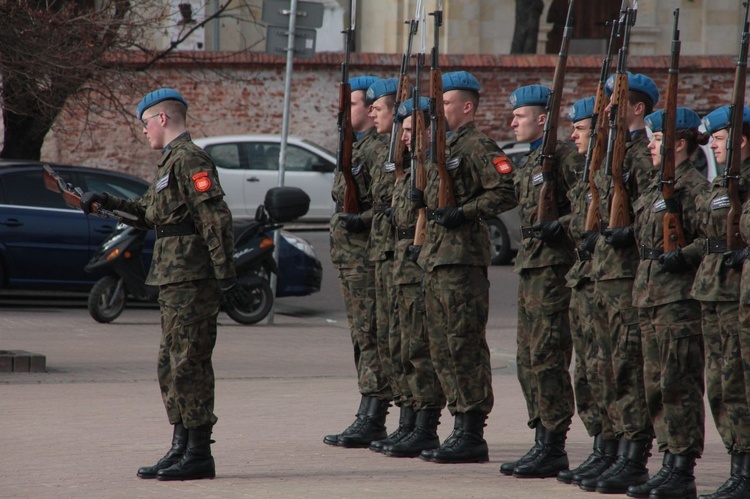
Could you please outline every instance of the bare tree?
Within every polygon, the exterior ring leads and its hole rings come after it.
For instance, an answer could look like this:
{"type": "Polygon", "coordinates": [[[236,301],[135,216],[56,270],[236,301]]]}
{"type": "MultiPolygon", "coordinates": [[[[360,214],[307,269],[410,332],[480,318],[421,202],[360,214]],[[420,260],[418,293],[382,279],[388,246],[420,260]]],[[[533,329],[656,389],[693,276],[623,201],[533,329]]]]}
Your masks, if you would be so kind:
{"type": "Polygon", "coordinates": [[[120,101],[128,102],[137,89],[137,74],[147,71],[155,62],[170,56],[191,33],[216,18],[245,16],[242,20],[255,23],[249,1],[221,0],[216,11],[206,15],[201,22],[188,23],[164,50],[152,50],[147,43],[157,30],[174,23],[162,0],[141,0],[134,2],[127,0],[0,0],[0,104],[3,112],[4,138],[0,158],[39,159],[45,137],[62,111],[67,109],[86,120],[90,113],[103,114],[113,111],[132,118],[132,114],[120,101]],[[137,65],[122,54],[139,54],[137,65]],[[94,108],[92,102],[104,102],[105,106],[94,108]]]}
{"type": "Polygon", "coordinates": [[[537,40],[539,29],[540,19],[544,6],[543,0],[515,0],[516,7],[515,24],[514,34],[511,45],[511,54],[536,53],[537,49],[537,40]]]}

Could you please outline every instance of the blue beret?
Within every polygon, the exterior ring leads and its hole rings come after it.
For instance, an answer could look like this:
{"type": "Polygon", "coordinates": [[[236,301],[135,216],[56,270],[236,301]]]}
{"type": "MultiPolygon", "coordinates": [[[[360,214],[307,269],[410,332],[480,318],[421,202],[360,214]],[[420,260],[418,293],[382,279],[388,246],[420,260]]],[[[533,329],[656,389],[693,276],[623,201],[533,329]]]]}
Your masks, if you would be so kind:
{"type": "MultiPolygon", "coordinates": [[[[654,106],[659,102],[659,91],[653,80],[647,76],[642,74],[634,74],[628,71],[628,86],[630,91],[634,91],[646,95],[651,101],[654,106]]],[[[605,86],[605,91],[608,97],[611,97],[614,90],[615,73],[607,79],[605,86]]]]}
{"type": "MultiPolygon", "coordinates": [[[[701,122],[700,118],[695,112],[688,108],[682,107],[678,107],[676,110],[676,129],[696,129],[700,126],[701,122]]],[[[662,132],[664,125],[663,120],[664,110],[659,110],[650,114],[644,118],[645,124],[652,132],[662,132]]]]}
{"type": "Polygon", "coordinates": [[[480,90],[480,86],[478,80],[471,74],[465,71],[456,71],[442,74],[442,80],[443,92],[447,92],[453,90],[463,90],[479,92],[480,90]]]}
{"type": "MultiPolygon", "coordinates": [[[[397,119],[399,123],[403,122],[407,117],[411,116],[413,111],[414,99],[410,98],[402,103],[399,107],[397,111],[397,119]]],[[[419,104],[419,109],[423,110],[426,113],[429,109],[429,104],[430,100],[426,97],[420,97],[419,104]]]]}
{"type": "Polygon", "coordinates": [[[370,86],[374,83],[380,79],[374,76],[365,75],[367,76],[359,76],[351,78],[349,80],[350,87],[352,92],[357,91],[367,91],[370,86]]]}
{"type": "Polygon", "coordinates": [[[547,106],[548,97],[551,92],[550,88],[537,84],[517,88],[510,96],[509,101],[514,110],[521,107],[528,106],[547,106]]]}
{"type": "MultiPolygon", "coordinates": [[[[726,128],[730,126],[731,117],[730,114],[731,107],[727,105],[728,106],[723,106],[711,112],[703,118],[703,123],[707,133],[712,134],[717,131],[726,128]]],[[[750,123],[750,107],[745,106],[743,110],[743,123],[750,123]]]]}
{"type": "Polygon", "coordinates": [[[149,93],[141,100],[137,107],[137,111],[138,119],[142,119],[145,110],[161,102],[169,100],[174,100],[182,103],[187,109],[188,105],[187,103],[178,91],[168,88],[163,88],[156,90],[149,93]]]}
{"type": "Polygon", "coordinates": [[[398,78],[389,78],[387,79],[379,79],[370,85],[367,90],[366,97],[366,101],[371,104],[384,96],[390,95],[394,95],[397,93],[398,85],[398,78]]]}
{"type": "Polygon", "coordinates": [[[575,103],[569,108],[567,116],[571,122],[575,123],[591,117],[593,116],[594,112],[595,97],[591,96],[580,100],[575,103]]]}

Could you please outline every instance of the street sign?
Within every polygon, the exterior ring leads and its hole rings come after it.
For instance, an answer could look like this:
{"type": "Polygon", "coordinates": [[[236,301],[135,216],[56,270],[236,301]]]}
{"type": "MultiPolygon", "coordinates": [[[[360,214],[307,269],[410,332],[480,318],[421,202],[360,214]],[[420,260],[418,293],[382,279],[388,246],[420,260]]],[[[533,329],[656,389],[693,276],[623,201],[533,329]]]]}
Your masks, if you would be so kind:
{"type": "MultiPolygon", "coordinates": [[[[296,28],[320,28],[323,24],[324,5],[321,3],[298,1],[297,5],[296,28]]],[[[265,0],[263,4],[262,15],[262,21],[268,25],[281,26],[288,26],[289,20],[291,0],[265,0]]]]}
{"type": "MultiPolygon", "coordinates": [[[[288,48],[288,44],[289,30],[288,26],[268,26],[266,37],[266,53],[270,55],[286,55],[288,48]]],[[[302,28],[297,27],[295,30],[294,51],[294,56],[302,58],[312,58],[315,54],[316,29],[302,28]]]]}

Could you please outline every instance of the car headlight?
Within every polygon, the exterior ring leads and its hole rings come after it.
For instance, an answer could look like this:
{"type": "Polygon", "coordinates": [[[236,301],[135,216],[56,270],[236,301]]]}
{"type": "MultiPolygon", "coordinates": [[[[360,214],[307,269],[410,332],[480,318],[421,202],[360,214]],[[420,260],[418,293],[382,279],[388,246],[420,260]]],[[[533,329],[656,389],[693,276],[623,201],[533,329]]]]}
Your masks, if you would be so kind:
{"type": "Polygon", "coordinates": [[[280,231],[281,234],[287,242],[303,252],[310,257],[314,259],[317,259],[314,249],[310,243],[303,239],[295,236],[290,233],[285,231],[280,231]]]}

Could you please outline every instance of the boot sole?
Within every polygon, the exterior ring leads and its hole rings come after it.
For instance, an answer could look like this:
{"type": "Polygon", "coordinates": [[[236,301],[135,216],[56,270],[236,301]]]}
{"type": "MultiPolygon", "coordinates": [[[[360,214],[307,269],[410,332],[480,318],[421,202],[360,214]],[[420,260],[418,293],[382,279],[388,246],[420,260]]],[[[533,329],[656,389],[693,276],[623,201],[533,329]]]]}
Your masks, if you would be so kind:
{"type": "Polygon", "coordinates": [[[162,481],[184,481],[204,479],[215,479],[215,472],[210,473],[206,473],[192,476],[183,477],[157,476],[156,479],[162,481]]]}
{"type": "Polygon", "coordinates": [[[545,474],[540,474],[526,475],[513,473],[513,477],[523,479],[532,479],[536,478],[539,479],[552,478],[556,478],[559,471],[557,472],[552,472],[545,474]]]}
{"type": "Polygon", "coordinates": [[[489,462],[488,456],[482,456],[474,458],[467,459],[461,460],[450,460],[435,458],[426,459],[420,456],[423,460],[436,463],[445,464],[457,464],[476,463],[480,463],[489,462]]]}

